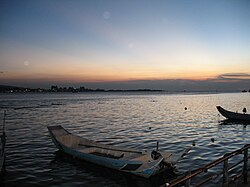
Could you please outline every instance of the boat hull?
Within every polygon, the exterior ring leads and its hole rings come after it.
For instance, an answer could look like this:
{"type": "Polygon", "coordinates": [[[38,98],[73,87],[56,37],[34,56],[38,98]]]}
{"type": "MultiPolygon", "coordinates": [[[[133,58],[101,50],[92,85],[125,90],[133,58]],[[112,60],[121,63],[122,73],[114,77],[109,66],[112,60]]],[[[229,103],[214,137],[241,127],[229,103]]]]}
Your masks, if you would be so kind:
{"type": "Polygon", "coordinates": [[[220,106],[216,106],[217,110],[221,113],[220,114],[226,118],[233,120],[244,121],[250,121],[250,114],[245,114],[234,112],[233,112],[226,110],[220,106]]]}
{"type": "MultiPolygon", "coordinates": [[[[148,178],[152,176],[162,172],[168,169],[170,169],[170,167],[165,165],[164,162],[164,158],[162,157],[146,164],[147,167],[143,168],[143,163],[145,166],[145,163],[141,162],[143,161],[130,159],[131,160],[125,160],[110,158],[105,157],[86,153],[80,152],[77,148],[73,148],[64,144],[58,140],[57,136],[53,133],[54,126],[50,127],[48,127],[49,132],[52,139],[52,140],[58,149],[63,152],[76,158],[102,166],[132,174],[146,178],[148,178]],[[133,169],[134,167],[138,167],[139,169],[133,169]],[[141,170],[140,168],[141,166],[142,168],[141,170]]],[[[72,134],[70,133],[64,129],[68,134],[72,134]]],[[[58,125],[57,128],[59,127],[58,125]]]]}

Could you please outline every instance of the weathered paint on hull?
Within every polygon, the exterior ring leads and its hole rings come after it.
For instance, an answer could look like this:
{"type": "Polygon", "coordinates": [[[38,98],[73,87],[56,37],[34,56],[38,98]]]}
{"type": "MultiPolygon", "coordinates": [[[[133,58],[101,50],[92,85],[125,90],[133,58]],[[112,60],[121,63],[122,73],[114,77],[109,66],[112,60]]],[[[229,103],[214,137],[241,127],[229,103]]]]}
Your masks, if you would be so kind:
{"type": "MultiPolygon", "coordinates": [[[[53,142],[59,150],[63,152],[79,159],[93,163],[98,165],[107,167],[112,169],[121,170],[124,166],[128,164],[141,164],[141,162],[139,161],[132,161],[120,160],[93,155],[88,154],[80,152],[71,148],[69,148],[61,144],[54,138],[53,134],[49,131],[50,134],[53,142]]],[[[136,175],[146,178],[148,178],[156,174],[165,171],[160,167],[160,163],[163,161],[161,160],[156,164],[152,165],[152,167],[141,171],[130,171],[122,170],[124,172],[130,173],[136,175]]]]}

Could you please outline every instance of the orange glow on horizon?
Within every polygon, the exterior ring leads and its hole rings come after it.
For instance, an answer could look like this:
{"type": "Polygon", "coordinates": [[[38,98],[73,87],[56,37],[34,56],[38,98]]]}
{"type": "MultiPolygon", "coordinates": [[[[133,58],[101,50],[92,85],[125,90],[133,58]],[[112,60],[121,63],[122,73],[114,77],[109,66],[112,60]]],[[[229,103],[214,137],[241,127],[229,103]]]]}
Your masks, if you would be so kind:
{"type": "Polygon", "coordinates": [[[99,55],[92,52],[91,54],[84,56],[73,56],[55,51],[48,50],[34,46],[26,45],[18,43],[16,48],[12,51],[7,51],[1,56],[4,62],[9,62],[8,64],[4,64],[8,69],[2,71],[0,75],[1,80],[37,81],[48,81],[73,82],[77,83],[86,82],[111,82],[141,80],[171,80],[180,79],[200,81],[198,80],[216,79],[220,74],[231,72],[242,72],[249,67],[248,61],[243,58],[230,59],[226,58],[225,59],[215,58],[210,54],[202,53],[205,55],[193,55],[184,53],[179,55],[170,56],[162,54],[154,54],[146,51],[144,56],[128,57],[118,54],[113,55],[101,53],[99,55]],[[234,65],[236,59],[240,65],[234,65]],[[226,62],[233,65],[225,66],[226,62]]]}
{"type": "Polygon", "coordinates": [[[50,72],[46,73],[20,72],[6,72],[0,75],[2,80],[41,80],[45,81],[47,80],[54,81],[81,82],[112,82],[140,80],[167,80],[182,79],[199,81],[200,80],[205,80],[213,78],[217,78],[218,74],[212,73],[189,72],[185,73],[167,73],[150,72],[152,73],[146,72],[118,72],[98,71],[80,72],[66,72],[65,73],[61,72],[50,73],[50,72]]]}

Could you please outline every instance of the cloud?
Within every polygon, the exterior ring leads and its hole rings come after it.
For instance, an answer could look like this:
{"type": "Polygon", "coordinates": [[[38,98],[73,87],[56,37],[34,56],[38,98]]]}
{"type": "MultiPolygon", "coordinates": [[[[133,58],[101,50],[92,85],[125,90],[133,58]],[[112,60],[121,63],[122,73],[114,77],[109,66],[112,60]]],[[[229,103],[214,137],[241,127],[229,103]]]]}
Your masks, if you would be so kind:
{"type": "Polygon", "coordinates": [[[169,91],[184,91],[182,90],[191,91],[240,91],[244,89],[249,89],[249,80],[247,79],[231,80],[232,79],[226,80],[222,80],[221,78],[217,78],[215,79],[200,80],[180,79],[174,79],[152,80],[133,80],[129,81],[107,82],[94,82],[96,83],[90,82],[83,82],[82,85],[92,88],[115,89],[145,89],[143,88],[152,89],[161,89],[169,91]]]}
{"type": "Polygon", "coordinates": [[[246,73],[224,73],[226,74],[222,74],[218,76],[219,79],[223,79],[226,80],[224,79],[233,80],[237,80],[246,79],[250,79],[250,74],[246,73]]]}
{"type": "Polygon", "coordinates": [[[51,85],[57,85],[63,87],[67,87],[71,86],[78,87],[82,86],[94,89],[98,88],[105,89],[116,89],[120,90],[133,89],[153,89],[160,90],[158,89],[169,91],[185,91],[183,90],[190,91],[235,91],[248,90],[250,89],[249,84],[250,78],[250,74],[244,73],[228,73],[219,75],[215,78],[211,79],[200,80],[182,79],[171,79],[153,80],[147,79],[149,80],[140,80],[118,81],[92,82],[78,82],[70,81],[57,80],[53,78],[43,79],[44,78],[31,79],[33,78],[27,79],[0,79],[0,84],[7,85],[13,85],[25,87],[30,87],[35,88],[39,87],[44,88],[50,88],[51,85]]]}

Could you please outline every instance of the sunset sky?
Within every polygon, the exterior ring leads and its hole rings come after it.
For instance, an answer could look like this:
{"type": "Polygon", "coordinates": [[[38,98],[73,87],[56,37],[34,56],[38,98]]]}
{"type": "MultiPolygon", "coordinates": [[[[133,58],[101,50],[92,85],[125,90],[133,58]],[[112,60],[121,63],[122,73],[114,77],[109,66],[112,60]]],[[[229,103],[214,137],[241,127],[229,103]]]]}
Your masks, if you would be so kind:
{"type": "Polygon", "coordinates": [[[112,89],[124,89],[147,88],[176,90],[189,88],[198,90],[221,89],[250,89],[250,0],[166,0],[158,1],[134,0],[128,1],[114,0],[3,0],[0,3],[0,85],[8,85],[38,87],[48,87],[53,84],[57,84],[61,86],[74,85],[79,85],[112,89]]]}

